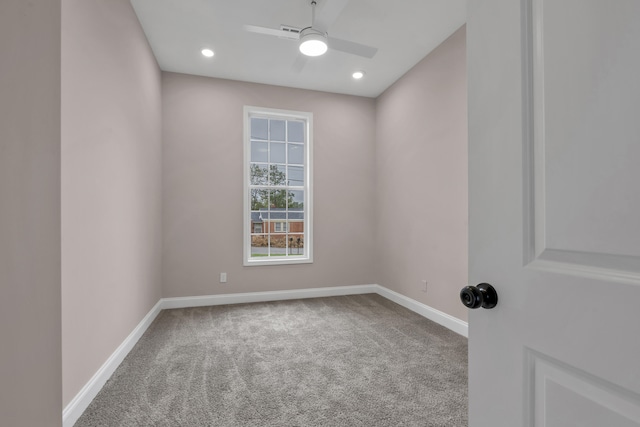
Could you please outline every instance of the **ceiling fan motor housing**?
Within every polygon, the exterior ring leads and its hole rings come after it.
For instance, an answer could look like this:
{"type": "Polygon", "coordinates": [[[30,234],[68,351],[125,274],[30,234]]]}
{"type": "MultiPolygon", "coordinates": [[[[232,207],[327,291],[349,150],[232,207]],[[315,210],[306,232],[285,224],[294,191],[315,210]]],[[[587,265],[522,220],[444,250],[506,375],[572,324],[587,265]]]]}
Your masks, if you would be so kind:
{"type": "Polygon", "coordinates": [[[299,48],[302,53],[308,56],[319,56],[325,53],[328,49],[327,34],[311,27],[307,27],[300,32],[300,44],[299,48]]]}

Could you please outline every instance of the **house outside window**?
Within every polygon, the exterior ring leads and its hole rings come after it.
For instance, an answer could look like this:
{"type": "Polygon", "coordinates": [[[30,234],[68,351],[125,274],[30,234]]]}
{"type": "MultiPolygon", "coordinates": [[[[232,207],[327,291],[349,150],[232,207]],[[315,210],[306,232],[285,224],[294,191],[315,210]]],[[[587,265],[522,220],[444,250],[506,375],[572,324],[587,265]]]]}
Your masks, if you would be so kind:
{"type": "Polygon", "coordinates": [[[244,265],[296,264],[312,262],[312,117],[311,113],[250,107],[245,107],[244,112],[244,251],[244,265]]]}

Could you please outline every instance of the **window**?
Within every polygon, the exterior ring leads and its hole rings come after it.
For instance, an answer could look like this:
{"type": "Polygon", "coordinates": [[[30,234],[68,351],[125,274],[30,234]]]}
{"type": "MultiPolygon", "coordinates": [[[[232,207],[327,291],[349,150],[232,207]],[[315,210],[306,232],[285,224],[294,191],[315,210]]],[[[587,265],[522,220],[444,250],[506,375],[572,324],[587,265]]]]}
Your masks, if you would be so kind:
{"type": "Polygon", "coordinates": [[[312,262],[312,184],[312,114],[308,113],[251,107],[245,107],[244,114],[244,265],[294,264],[312,262]]]}
{"type": "Polygon", "coordinates": [[[288,232],[290,231],[290,227],[288,227],[288,223],[284,222],[278,222],[274,223],[274,231],[277,232],[288,232]]]}

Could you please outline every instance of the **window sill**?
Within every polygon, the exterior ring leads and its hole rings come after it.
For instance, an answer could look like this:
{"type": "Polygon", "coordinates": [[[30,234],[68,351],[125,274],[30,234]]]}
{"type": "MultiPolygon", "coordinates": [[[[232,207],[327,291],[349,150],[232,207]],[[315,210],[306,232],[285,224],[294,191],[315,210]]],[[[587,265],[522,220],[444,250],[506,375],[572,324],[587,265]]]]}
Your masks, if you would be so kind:
{"type": "Polygon", "coordinates": [[[257,266],[280,265],[308,264],[313,263],[312,257],[286,257],[288,258],[268,259],[245,259],[243,265],[246,266],[257,266]]]}

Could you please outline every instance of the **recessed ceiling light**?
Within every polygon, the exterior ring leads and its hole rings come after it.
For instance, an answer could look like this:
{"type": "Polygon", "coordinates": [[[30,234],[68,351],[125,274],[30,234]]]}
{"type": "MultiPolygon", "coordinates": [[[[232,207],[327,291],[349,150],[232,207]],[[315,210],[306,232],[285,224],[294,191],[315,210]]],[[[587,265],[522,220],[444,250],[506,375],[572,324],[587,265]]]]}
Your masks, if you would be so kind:
{"type": "Polygon", "coordinates": [[[357,71],[353,73],[352,76],[354,79],[358,80],[364,77],[365,73],[364,71],[357,71]]]}
{"type": "Polygon", "coordinates": [[[214,56],[214,52],[210,49],[206,48],[204,50],[203,48],[201,52],[203,56],[210,58],[214,56]]]}

